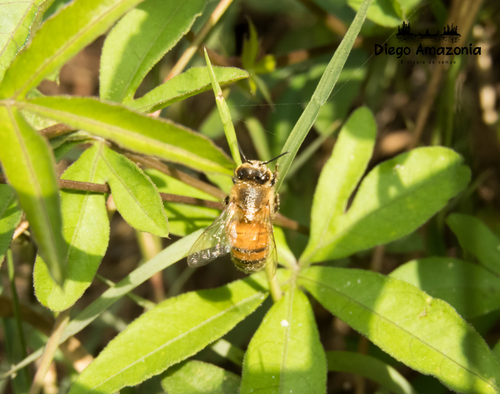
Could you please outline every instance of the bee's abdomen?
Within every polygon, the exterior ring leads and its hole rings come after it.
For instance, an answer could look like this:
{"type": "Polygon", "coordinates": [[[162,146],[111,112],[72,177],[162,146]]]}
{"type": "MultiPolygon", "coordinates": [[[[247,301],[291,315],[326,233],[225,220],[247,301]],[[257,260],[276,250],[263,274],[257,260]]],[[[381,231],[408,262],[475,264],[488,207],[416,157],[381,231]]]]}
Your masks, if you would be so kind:
{"type": "Polygon", "coordinates": [[[231,239],[231,253],[236,266],[247,273],[261,270],[263,268],[269,252],[268,244],[269,240],[268,235],[268,230],[265,223],[257,223],[235,223],[231,239]]]}

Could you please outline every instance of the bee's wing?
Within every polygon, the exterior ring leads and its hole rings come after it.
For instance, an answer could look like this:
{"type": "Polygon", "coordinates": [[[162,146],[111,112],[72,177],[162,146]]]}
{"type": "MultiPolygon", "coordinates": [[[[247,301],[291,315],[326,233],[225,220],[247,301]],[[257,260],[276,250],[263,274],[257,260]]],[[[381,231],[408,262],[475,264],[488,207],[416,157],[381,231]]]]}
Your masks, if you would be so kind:
{"type": "Polygon", "coordinates": [[[188,260],[188,265],[191,267],[199,267],[207,264],[222,255],[229,253],[231,246],[229,240],[227,228],[234,216],[235,212],[235,203],[230,203],[215,220],[202,234],[193,245],[189,251],[188,260]]]}
{"type": "Polygon", "coordinates": [[[268,256],[266,260],[266,268],[269,264],[271,267],[272,277],[274,277],[277,271],[278,259],[277,250],[275,241],[272,221],[271,208],[268,204],[264,209],[263,216],[264,214],[263,221],[268,227],[268,245],[269,251],[268,256]]]}

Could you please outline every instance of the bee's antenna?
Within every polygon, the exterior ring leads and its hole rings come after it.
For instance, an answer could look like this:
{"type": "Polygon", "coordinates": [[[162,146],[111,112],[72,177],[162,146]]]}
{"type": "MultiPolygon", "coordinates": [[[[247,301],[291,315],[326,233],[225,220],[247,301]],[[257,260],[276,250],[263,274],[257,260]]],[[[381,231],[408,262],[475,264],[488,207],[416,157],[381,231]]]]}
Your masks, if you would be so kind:
{"type": "Polygon", "coordinates": [[[243,162],[248,162],[248,161],[244,153],[243,154],[243,150],[242,150],[240,145],[239,144],[238,142],[238,147],[241,155],[243,158],[243,162]]]}
{"type": "Polygon", "coordinates": [[[261,163],[263,164],[267,164],[278,159],[279,158],[291,152],[288,151],[286,152],[285,152],[281,154],[274,158],[264,162],[261,163]]]}

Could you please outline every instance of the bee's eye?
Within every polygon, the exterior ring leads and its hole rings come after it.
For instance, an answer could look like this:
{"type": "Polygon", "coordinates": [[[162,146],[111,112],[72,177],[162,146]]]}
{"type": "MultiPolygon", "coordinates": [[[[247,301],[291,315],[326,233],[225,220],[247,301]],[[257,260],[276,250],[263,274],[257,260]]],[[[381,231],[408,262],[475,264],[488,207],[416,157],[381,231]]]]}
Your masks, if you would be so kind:
{"type": "Polygon", "coordinates": [[[237,176],[239,180],[242,180],[244,178],[244,174],[245,172],[243,168],[241,168],[237,170],[237,176]]]}
{"type": "Polygon", "coordinates": [[[267,173],[263,173],[256,179],[260,182],[259,183],[263,184],[267,182],[269,179],[269,175],[267,173]]]}

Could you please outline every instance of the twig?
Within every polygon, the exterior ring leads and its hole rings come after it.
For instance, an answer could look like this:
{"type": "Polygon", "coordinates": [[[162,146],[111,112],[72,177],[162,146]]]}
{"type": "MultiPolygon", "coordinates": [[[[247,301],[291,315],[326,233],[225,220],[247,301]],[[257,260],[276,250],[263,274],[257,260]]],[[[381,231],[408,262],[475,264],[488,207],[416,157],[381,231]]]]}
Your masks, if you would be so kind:
{"type": "Polygon", "coordinates": [[[59,123],[41,130],[38,132],[44,136],[49,139],[57,137],[66,134],[75,130],[75,128],[61,123],[59,123]]]}
{"type": "Polygon", "coordinates": [[[54,357],[56,351],[59,346],[59,341],[64,330],[70,318],[70,314],[69,309],[60,313],[56,320],[53,331],[48,341],[38,369],[35,375],[29,394],[39,394],[42,388],[45,377],[54,357]]]}
{"type": "Polygon", "coordinates": [[[221,0],[213,12],[208,20],[193,40],[191,44],[184,52],[181,57],[174,66],[166,78],[165,82],[169,80],[182,72],[198,49],[210,31],[216,24],[232,2],[232,0],[221,0]]]}

